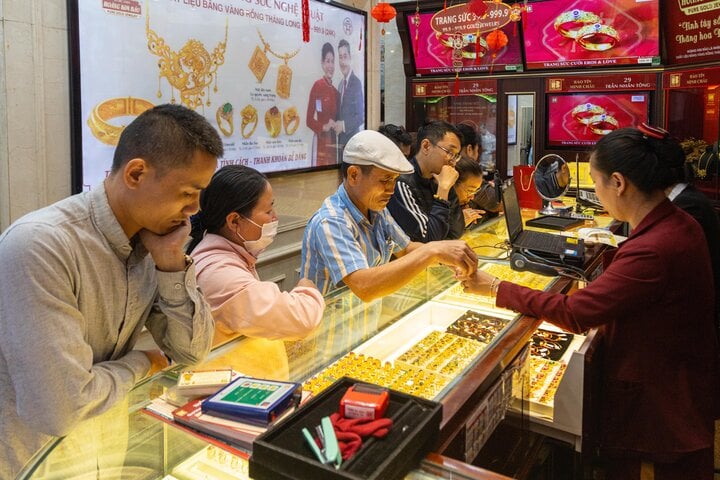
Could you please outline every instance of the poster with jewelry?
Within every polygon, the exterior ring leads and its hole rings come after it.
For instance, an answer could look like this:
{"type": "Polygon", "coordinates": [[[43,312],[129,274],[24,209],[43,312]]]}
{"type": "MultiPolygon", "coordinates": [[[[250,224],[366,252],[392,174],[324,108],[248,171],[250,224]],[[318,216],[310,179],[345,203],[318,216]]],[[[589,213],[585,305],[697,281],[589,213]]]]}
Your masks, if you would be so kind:
{"type": "Polygon", "coordinates": [[[527,69],[542,69],[596,67],[605,67],[617,65],[635,65],[656,66],[660,64],[659,24],[658,20],[659,0],[546,0],[529,4],[523,22],[525,60],[527,69]]]}
{"type": "MultiPolygon", "coordinates": [[[[301,0],[113,0],[80,1],[71,9],[70,32],[73,51],[72,90],[81,94],[73,106],[75,190],[89,190],[100,184],[109,173],[115,148],[124,127],[145,110],[164,103],[181,104],[205,116],[218,131],[224,143],[226,153],[218,165],[243,164],[265,173],[306,169],[338,164],[337,137],[347,123],[340,113],[340,92],[342,81],[364,99],[366,78],[366,12],[320,1],[310,0],[310,42],[303,42],[301,0]]],[[[366,111],[353,112],[363,125],[366,111]]]]}

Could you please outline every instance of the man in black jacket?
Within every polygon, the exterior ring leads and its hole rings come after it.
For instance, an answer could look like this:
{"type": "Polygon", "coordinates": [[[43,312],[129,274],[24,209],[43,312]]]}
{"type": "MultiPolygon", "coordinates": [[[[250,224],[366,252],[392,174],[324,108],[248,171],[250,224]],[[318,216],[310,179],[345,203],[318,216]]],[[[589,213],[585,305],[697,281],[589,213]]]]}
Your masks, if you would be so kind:
{"type": "Polygon", "coordinates": [[[417,154],[410,161],[415,170],[412,174],[401,175],[396,183],[395,192],[387,207],[396,222],[400,225],[412,241],[425,242],[447,239],[449,229],[450,205],[457,200],[452,188],[459,176],[454,166],[460,156],[462,134],[452,125],[443,121],[434,121],[420,128],[418,132],[416,147],[417,154]]]}

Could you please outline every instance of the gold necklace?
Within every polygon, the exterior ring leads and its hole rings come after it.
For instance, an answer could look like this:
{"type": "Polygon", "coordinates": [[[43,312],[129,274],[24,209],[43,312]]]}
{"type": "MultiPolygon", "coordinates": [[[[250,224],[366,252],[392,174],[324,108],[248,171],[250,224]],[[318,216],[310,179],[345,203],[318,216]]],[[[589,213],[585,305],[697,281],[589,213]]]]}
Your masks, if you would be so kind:
{"type": "MultiPolygon", "coordinates": [[[[274,52],[258,28],[258,34],[263,45],[264,49],[263,55],[268,52],[279,60],[283,60],[284,63],[278,67],[278,75],[276,83],[276,92],[279,97],[286,99],[290,96],[292,76],[292,70],[288,65],[288,61],[299,53],[300,49],[299,48],[292,52],[281,54],[274,52]]],[[[262,74],[263,78],[267,67],[266,67],[262,74]]],[[[256,48],[256,53],[260,50],[257,46],[256,48]]],[[[258,77],[259,82],[263,80],[258,77]]]]}
{"type": "Polygon", "coordinates": [[[705,179],[707,175],[710,164],[715,156],[712,152],[705,152],[700,157],[698,161],[697,173],[697,177],[701,179],[705,179]],[[706,157],[707,159],[705,163],[705,168],[701,168],[703,157],[706,157]]]}
{"type": "Polygon", "coordinates": [[[175,103],[174,89],[179,90],[181,103],[190,108],[194,109],[203,104],[203,97],[207,94],[206,106],[210,106],[210,84],[214,83],[213,91],[217,94],[217,70],[224,62],[224,56],[227,44],[228,23],[226,19],[225,39],[217,45],[211,55],[201,41],[191,39],[177,52],[173,51],[163,38],[156,34],[150,27],[149,8],[146,8],[146,34],[149,52],[159,57],[158,64],[159,69],[157,98],[162,98],[161,83],[161,78],[165,77],[171,86],[171,103],[175,103]]]}

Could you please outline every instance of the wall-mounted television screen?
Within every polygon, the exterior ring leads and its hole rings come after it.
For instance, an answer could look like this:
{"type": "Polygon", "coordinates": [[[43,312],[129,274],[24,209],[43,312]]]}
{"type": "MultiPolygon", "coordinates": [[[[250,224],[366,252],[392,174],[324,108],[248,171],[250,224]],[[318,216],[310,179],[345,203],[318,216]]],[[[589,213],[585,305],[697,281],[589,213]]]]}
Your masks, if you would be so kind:
{"type": "Polygon", "coordinates": [[[630,92],[616,93],[595,92],[591,93],[573,93],[547,94],[547,128],[546,147],[551,148],[555,147],[586,146],[594,145],[598,140],[612,131],[620,128],[636,126],[643,122],[648,122],[649,116],[650,97],[649,92],[630,92]]]}
{"type": "Polygon", "coordinates": [[[484,18],[479,18],[467,9],[467,3],[457,4],[431,13],[420,13],[417,25],[414,13],[408,13],[406,17],[410,44],[412,49],[415,72],[417,76],[455,74],[456,70],[461,73],[512,71],[522,70],[521,39],[517,25],[511,19],[511,11],[509,5],[487,1],[488,10],[484,18]],[[491,49],[492,42],[487,41],[488,35],[496,30],[501,31],[507,41],[506,45],[496,50],[491,49]]]}
{"type": "Polygon", "coordinates": [[[523,20],[525,59],[527,69],[545,69],[591,67],[607,67],[617,65],[660,65],[659,27],[658,14],[659,9],[658,0],[546,0],[529,4],[529,9],[523,20]]]}

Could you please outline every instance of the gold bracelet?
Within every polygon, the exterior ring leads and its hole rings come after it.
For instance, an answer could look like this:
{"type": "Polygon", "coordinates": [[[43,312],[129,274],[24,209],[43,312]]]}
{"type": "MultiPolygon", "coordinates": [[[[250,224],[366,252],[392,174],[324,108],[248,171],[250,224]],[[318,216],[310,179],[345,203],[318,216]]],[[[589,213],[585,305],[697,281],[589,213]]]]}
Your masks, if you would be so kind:
{"type": "Polygon", "coordinates": [[[154,107],[154,104],[146,100],[132,97],[122,97],[109,99],[97,104],[93,109],[87,121],[87,124],[94,136],[99,140],[107,145],[116,146],[120,136],[126,125],[115,126],[107,122],[110,119],[123,116],[137,116],[145,111],[154,107]]]}
{"type": "Polygon", "coordinates": [[[490,292],[491,296],[496,297],[499,286],[500,281],[498,277],[494,277],[494,278],[491,283],[490,288],[490,292]]]}

